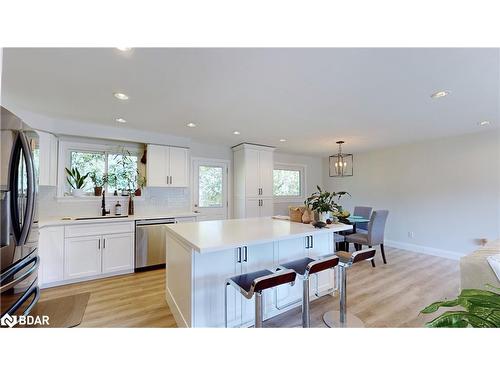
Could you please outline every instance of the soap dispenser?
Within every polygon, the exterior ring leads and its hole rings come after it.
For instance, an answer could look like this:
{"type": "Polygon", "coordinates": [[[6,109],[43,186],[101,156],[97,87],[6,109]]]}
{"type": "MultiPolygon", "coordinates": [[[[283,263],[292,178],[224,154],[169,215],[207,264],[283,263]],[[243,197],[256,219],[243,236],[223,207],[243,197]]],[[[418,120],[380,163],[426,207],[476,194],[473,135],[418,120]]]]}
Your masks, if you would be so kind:
{"type": "Polygon", "coordinates": [[[118,200],[115,206],[115,215],[117,216],[121,216],[122,214],[122,206],[118,200]]]}

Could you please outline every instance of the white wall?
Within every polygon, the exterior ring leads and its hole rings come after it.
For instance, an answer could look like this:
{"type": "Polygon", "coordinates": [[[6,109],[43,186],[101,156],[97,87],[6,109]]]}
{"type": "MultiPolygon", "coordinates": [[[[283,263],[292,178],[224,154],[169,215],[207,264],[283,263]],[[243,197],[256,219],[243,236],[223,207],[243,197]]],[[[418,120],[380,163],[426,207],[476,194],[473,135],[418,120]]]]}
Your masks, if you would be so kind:
{"type": "Polygon", "coordinates": [[[500,188],[499,177],[500,173],[499,130],[489,130],[462,136],[427,141],[363,153],[354,155],[354,177],[330,178],[328,174],[328,158],[323,159],[323,173],[326,188],[332,191],[346,190],[352,194],[352,198],[348,198],[343,201],[345,207],[350,210],[356,205],[368,205],[378,209],[389,209],[389,216],[386,229],[387,244],[411,250],[435,253],[454,258],[477,248],[477,238],[495,239],[500,237],[500,188]],[[414,238],[409,238],[408,232],[414,232],[414,238]]]}
{"type": "MultiPolygon", "coordinates": [[[[295,164],[304,165],[306,173],[305,184],[305,195],[306,197],[316,190],[317,185],[323,186],[323,180],[322,159],[318,157],[307,156],[283,153],[276,151],[274,157],[274,162],[276,163],[295,164]]],[[[293,201],[279,202],[281,201],[275,199],[274,206],[274,215],[288,215],[288,206],[294,206],[303,205],[304,198],[293,201]]]]}

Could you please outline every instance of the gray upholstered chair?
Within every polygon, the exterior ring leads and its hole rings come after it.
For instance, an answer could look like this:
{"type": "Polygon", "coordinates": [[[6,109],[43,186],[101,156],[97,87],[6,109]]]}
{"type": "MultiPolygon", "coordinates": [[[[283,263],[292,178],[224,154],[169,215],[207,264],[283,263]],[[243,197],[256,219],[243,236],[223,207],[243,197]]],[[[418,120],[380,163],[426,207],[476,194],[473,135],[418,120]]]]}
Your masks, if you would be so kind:
{"type": "MultiPolygon", "coordinates": [[[[353,215],[356,216],[360,216],[367,219],[370,218],[372,211],[372,207],[362,206],[355,206],[354,208],[353,215]]],[[[358,223],[356,226],[356,230],[365,231],[365,233],[368,229],[368,223],[358,223]]]]}
{"type": "MultiPolygon", "coordinates": [[[[387,264],[386,260],[384,248],[384,239],[385,225],[387,220],[388,214],[388,210],[375,210],[372,214],[369,221],[368,225],[368,229],[367,233],[363,233],[359,232],[345,236],[345,242],[350,243],[354,243],[357,250],[361,249],[363,245],[371,247],[375,246],[380,245],[381,252],[384,264],[387,264]]],[[[372,265],[375,266],[373,259],[372,261],[372,265]]]]}

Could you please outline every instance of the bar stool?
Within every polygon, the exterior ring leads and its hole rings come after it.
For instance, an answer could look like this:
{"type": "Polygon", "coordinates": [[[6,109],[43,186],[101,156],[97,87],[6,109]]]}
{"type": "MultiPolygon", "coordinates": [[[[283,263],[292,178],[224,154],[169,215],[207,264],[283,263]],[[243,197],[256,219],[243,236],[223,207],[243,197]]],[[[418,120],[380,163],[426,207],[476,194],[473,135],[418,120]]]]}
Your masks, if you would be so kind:
{"type": "Polygon", "coordinates": [[[267,270],[261,270],[255,272],[238,275],[226,280],[225,289],[225,326],[227,329],[227,286],[231,285],[237,289],[246,299],[251,299],[255,293],[255,328],[261,328],[263,320],[263,312],[262,293],[264,290],[288,283],[292,285],[294,284],[296,276],[295,272],[291,270],[285,270],[274,272],[267,270]]]}
{"type": "Polygon", "coordinates": [[[355,263],[365,260],[372,260],[375,255],[375,249],[371,248],[362,250],[351,253],[340,251],[335,254],[339,256],[340,278],[340,283],[339,287],[340,291],[340,311],[335,310],[327,312],[323,316],[323,320],[328,327],[364,327],[364,323],[358,317],[353,314],[348,314],[346,311],[346,304],[347,292],[346,288],[347,274],[347,269],[351,267],[355,263]]]}
{"type": "Polygon", "coordinates": [[[308,257],[285,263],[279,266],[279,269],[288,269],[292,270],[302,278],[303,282],[302,314],[302,324],[303,328],[309,328],[310,326],[309,290],[310,280],[310,275],[329,269],[332,269],[338,265],[339,261],[339,257],[335,255],[315,260],[308,257]]]}

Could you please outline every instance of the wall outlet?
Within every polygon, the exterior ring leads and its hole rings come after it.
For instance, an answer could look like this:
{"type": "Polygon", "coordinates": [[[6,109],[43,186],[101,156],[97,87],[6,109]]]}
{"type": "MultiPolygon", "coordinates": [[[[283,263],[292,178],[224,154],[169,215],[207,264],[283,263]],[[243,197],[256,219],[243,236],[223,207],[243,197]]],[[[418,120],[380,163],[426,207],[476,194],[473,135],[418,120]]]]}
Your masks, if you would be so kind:
{"type": "Polygon", "coordinates": [[[414,238],[414,232],[413,231],[409,231],[408,234],[408,238],[412,238],[410,239],[414,238]]]}

